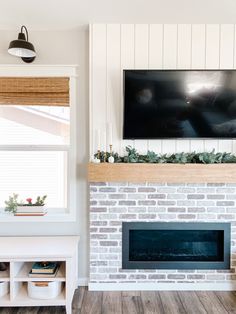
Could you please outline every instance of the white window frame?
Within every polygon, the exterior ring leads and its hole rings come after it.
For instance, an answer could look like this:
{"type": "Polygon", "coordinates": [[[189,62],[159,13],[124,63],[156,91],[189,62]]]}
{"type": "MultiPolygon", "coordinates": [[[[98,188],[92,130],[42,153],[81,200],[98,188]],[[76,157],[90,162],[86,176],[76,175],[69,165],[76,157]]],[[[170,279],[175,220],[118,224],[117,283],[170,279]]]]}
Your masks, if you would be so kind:
{"type": "Polygon", "coordinates": [[[0,222],[6,222],[10,221],[15,222],[61,222],[76,221],[76,165],[76,103],[78,98],[77,95],[77,65],[4,65],[0,65],[0,77],[69,77],[70,99],[70,143],[67,145],[0,145],[0,151],[54,151],[67,152],[67,206],[64,210],[55,208],[51,209],[45,216],[34,217],[26,216],[21,217],[8,214],[0,214],[0,222]]]}

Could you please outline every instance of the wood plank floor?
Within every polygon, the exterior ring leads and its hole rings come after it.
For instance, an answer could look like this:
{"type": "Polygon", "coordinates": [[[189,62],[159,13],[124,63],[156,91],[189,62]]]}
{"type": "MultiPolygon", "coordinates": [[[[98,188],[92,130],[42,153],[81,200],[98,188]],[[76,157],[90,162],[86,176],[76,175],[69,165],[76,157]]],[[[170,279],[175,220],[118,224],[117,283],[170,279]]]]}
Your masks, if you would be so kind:
{"type": "MultiPolygon", "coordinates": [[[[89,292],[86,288],[82,287],[76,290],[73,301],[73,314],[228,314],[236,313],[236,292],[213,292],[209,291],[189,292],[162,291],[160,292],[151,291],[119,292],[89,292]]],[[[28,308],[0,308],[0,314],[65,314],[65,307],[30,307],[28,308]]]]}

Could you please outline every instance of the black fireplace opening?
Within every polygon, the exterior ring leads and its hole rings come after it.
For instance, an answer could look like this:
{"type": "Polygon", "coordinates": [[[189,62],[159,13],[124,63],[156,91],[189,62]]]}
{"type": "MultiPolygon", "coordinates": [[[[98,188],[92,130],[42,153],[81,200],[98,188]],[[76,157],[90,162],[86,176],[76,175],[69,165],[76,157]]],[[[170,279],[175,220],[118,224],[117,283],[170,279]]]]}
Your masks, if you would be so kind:
{"type": "Polygon", "coordinates": [[[173,223],[139,222],[124,222],[122,230],[122,265],[124,269],[130,268],[143,269],[230,269],[230,223],[173,223]]]}

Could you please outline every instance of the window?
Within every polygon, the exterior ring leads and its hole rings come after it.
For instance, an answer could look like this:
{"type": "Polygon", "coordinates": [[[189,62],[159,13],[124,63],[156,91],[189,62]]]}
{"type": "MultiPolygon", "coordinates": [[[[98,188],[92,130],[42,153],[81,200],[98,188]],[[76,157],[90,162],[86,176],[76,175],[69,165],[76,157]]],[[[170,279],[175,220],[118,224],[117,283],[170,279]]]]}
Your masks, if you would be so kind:
{"type": "Polygon", "coordinates": [[[39,195],[47,195],[46,205],[49,213],[67,213],[70,205],[71,195],[71,180],[70,176],[71,172],[71,125],[70,121],[71,111],[69,104],[65,105],[41,105],[1,104],[1,77],[0,80],[0,208],[3,213],[5,205],[4,203],[13,192],[19,194],[19,198],[24,201],[29,197],[34,199],[39,195]]]}

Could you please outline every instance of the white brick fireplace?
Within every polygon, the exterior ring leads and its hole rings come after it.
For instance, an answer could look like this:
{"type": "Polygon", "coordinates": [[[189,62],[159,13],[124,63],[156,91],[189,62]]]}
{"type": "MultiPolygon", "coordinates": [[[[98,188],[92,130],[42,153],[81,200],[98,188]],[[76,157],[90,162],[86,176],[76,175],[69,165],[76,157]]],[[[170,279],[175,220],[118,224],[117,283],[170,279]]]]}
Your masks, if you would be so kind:
{"type": "Polygon", "coordinates": [[[236,276],[235,272],[236,262],[236,247],[235,243],[236,233],[236,208],[235,204],[236,198],[236,184],[211,183],[205,184],[184,184],[140,183],[136,184],[121,182],[117,183],[98,182],[90,184],[90,281],[89,286],[91,290],[138,290],[142,288],[142,290],[160,289],[165,290],[236,290],[236,276]],[[154,269],[150,270],[122,269],[122,233],[121,226],[123,221],[182,222],[231,222],[231,270],[170,270],[154,269]]]}

